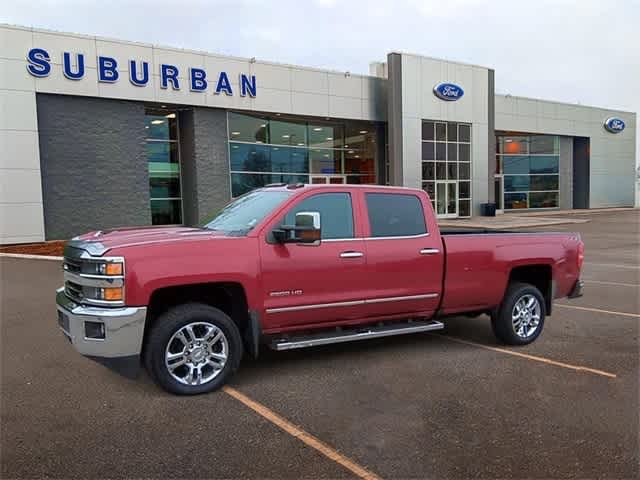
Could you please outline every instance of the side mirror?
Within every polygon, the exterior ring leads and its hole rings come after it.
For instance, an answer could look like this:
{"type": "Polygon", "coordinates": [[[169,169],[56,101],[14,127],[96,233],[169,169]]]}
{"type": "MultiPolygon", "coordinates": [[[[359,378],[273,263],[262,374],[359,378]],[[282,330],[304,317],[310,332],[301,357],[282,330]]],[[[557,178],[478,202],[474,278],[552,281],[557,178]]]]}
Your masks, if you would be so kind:
{"type": "Polygon", "coordinates": [[[298,212],[295,217],[295,225],[283,225],[277,228],[272,231],[273,237],[277,243],[295,243],[307,245],[320,245],[321,241],[321,225],[319,212],[298,212]]]}
{"type": "Polygon", "coordinates": [[[299,243],[310,245],[320,245],[321,241],[321,229],[320,212],[298,212],[295,217],[295,225],[294,234],[295,240],[299,243]]]}

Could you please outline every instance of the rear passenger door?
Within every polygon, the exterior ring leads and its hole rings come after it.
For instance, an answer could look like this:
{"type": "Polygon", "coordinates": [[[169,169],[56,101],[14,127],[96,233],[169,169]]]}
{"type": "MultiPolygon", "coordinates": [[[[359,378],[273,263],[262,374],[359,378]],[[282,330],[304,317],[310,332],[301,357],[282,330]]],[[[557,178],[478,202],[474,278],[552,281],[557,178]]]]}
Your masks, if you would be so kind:
{"type": "Polygon", "coordinates": [[[437,309],[442,291],[442,282],[444,254],[441,250],[441,241],[436,224],[432,225],[433,235],[428,232],[425,220],[425,210],[431,212],[430,206],[425,205],[420,196],[410,193],[371,193],[365,193],[364,198],[369,231],[365,234],[367,296],[366,310],[368,316],[403,314],[419,314],[425,316],[431,315],[437,309]]]}

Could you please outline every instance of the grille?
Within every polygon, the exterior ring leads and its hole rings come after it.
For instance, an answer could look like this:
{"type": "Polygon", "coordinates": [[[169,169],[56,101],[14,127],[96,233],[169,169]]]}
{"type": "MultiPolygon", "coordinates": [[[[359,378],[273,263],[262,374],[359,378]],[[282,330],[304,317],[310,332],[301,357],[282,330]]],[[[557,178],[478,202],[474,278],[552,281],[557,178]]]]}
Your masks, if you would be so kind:
{"type": "Polygon", "coordinates": [[[63,263],[64,269],[70,272],[75,273],[81,273],[82,267],[81,260],[77,259],[73,259],[68,257],[64,257],[64,261],[63,263]]]}

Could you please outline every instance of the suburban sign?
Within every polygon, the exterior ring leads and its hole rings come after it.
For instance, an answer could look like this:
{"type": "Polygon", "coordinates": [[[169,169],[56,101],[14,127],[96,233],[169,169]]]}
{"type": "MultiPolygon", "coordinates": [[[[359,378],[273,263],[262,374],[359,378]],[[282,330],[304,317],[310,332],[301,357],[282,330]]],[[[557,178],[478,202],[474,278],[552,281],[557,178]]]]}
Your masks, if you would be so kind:
{"type": "Polygon", "coordinates": [[[435,95],[439,98],[446,101],[455,101],[460,99],[464,94],[464,90],[460,86],[450,83],[441,83],[436,85],[433,90],[435,95]]]}
{"type": "Polygon", "coordinates": [[[607,118],[604,123],[604,126],[606,130],[612,133],[618,133],[622,132],[625,128],[625,123],[622,119],[614,117],[607,118]]]}
{"type": "MultiPolygon", "coordinates": [[[[234,95],[233,87],[227,73],[222,71],[213,77],[208,77],[205,69],[190,67],[186,76],[189,89],[195,92],[204,92],[209,89],[210,84],[214,94],[234,95]]],[[[52,67],[50,55],[44,48],[32,48],[27,55],[27,70],[32,76],[41,78],[49,76],[52,67]]],[[[79,53],[63,52],[62,65],[63,73],[66,78],[73,81],[82,80],[85,75],[85,54],[79,53]]],[[[119,63],[115,58],[103,56],[97,56],[97,77],[99,82],[106,83],[114,83],[120,80],[121,73],[119,63]]],[[[137,87],[145,87],[148,83],[151,75],[149,63],[145,61],[128,60],[128,80],[137,87]]],[[[183,87],[179,69],[173,65],[163,63],[158,66],[158,73],[160,77],[160,88],[167,89],[179,90],[183,87]]],[[[256,79],[255,75],[240,74],[238,81],[240,96],[256,97],[256,79]]]]}

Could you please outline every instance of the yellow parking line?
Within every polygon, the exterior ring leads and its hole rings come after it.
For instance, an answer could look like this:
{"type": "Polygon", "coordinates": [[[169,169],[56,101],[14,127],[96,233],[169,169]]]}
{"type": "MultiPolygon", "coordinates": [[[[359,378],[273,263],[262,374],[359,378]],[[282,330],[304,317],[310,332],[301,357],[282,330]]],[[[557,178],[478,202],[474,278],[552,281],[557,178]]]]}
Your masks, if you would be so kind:
{"type": "Polygon", "coordinates": [[[465,344],[493,351],[508,354],[526,359],[577,371],[585,372],[610,378],[617,378],[617,375],[609,372],[591,368],[569,364],[546,358],[518,352],[508,349],[496,347],[461,339],[459,338],[441,334],[433,334],[434,336],[438,336],[454,342],[465,344]]]}
{"type": "Polygon", "coordinates": [[[605,310],[594,308],[577,306],[573,305],[569,305],[555,302],[554,305],[559,307],[573,309],[588,311],[599,313],[602,313],[615,315],[626,316],[636,318],[640,318],[640,314],[631,313],[614,311],[605,310]]]}
{"type": "Polygon", "coordinates": [[[260,403],[248,397],[232,387],[226,386],[222,390],[287,433],[301,441],[307,445],[333,461],[339,464],[360,478],[367,480],[380,480],[380,477],[346,457],[312,435],[301,429],[260,403]]]}
{"type": "Polygon", "coordinates": [[[582,280],[586,283],[590,283],[599,284],[610,285],[628,287],[640,288],[640,284],[627,283],[615,282],[603,281],[584,279],[582,280]]]}

